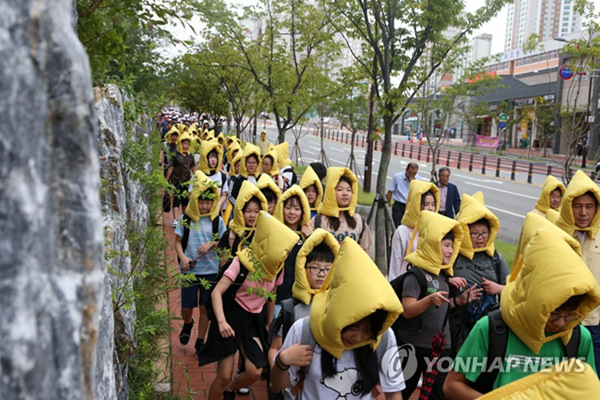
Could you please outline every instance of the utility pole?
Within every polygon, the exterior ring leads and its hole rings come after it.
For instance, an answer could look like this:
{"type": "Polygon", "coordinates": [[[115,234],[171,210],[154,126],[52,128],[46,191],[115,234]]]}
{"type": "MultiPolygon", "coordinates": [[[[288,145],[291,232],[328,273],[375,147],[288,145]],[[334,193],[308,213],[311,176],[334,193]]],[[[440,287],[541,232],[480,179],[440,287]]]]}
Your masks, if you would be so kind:
{"type": "Polygon", "coordinates": [[[369,98],[369,113],[368,126],[366,148],[365,162],[364,175],[364,181],[363,188],[364,192],[371,192],[371,185],[373,154],[374,119],[375,86],[371,82],[371,90],[369,98]]]}

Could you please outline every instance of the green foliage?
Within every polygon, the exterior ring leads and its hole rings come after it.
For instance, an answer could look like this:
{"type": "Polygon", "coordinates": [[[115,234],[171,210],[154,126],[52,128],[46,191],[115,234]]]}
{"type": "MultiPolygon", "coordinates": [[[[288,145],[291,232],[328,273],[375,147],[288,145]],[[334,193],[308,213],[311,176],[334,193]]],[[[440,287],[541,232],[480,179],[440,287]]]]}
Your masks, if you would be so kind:
{"type": "Polygon", "coordinates": [[[505,242],[499,240],[495,240],[494,244],[498,253],[502,255],[505,259],[510,268],[512,269],[513,262],[517,247],[515,245],[505,242]]]}

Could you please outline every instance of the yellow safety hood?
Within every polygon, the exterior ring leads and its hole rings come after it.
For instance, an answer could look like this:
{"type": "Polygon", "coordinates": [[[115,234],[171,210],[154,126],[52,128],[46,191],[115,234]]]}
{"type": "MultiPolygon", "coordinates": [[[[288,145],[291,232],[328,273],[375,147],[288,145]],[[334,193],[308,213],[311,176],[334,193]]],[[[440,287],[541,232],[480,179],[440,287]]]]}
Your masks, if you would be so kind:
{"type": "Polygon", "coordinates": [[[280,171],[278,165],[278,154],[276,150],[271,150],[266,152],[264,156],[262,158],[260,164],[260,168],[262,172],[262,164],[265,157],[270,156],[272,159],[272,165],[271,169],[267,174],[271,176],[275,176],[280,174],[280,171]]]}
{"type": "Polygon", "coordinates": [[[435,275],[439,275],[441,270],[446,270],[449,276],[453,276],[453,265],[455,260],[458,255],[464,235],[462,225],[457,221],[434,212],[423,210],[421,214],[418,227],[419,235],[417,250],[406,256],[405,258],[409,263],[435,275]],[[453,252],[452,257],[449,264],[442,264],[441,243],[444,236],[451,231],[454,233],[453,252]]]}
{"type": "Polygon", "coordinates": [[[229,174],[232,176],[236,176],[240,174],[236,174],[235,169],[235,164],[239,161],[240,161],[240,165],[239,169],[241,172],[241,161],[243,152],[241,150],[236,153],[236,154],[230,162],[230,166],[231,166],[229,174]]]}
{"type": "Polygon", "coordinates": [[[522,254],[524,249],[529,242],[535,235],[539,229],[543,228],[552,230],[559,236],[581,257],[581,247],[578,241],[559,228],[546,218],[545,218],[540,215],[533,212],[529,212],[526,217],[522,227],[516,252],[514,258],[513,266],[517,264],[522,254]]]}
{"type": "Polygon", "coordinates": [[[213,175],[221,170],[222,161],[223,157],[223,149],[221,145],[215,140],[204,140],[201,144],[201,151],[200,158],[198,164],[198,168],[205,174],[209,176],[213,175]],[[217,154],[217,167],[210,169],[208,159],[208,154],[214,150],[217,154]]]}
{"type": "Polygon", "coordinates": [[[200,217],[207,216],[212,220],[218,217],[219,212],[218,207],[218,201],[220,194],[217,184],[211,180],[201,171],[197,170],[194,175],[192,181],[192,190],[189,204],[186,210],[185,214],[189,216],[194,222],[198,222],[200,217]],[[209,189],[212,191],[213,196],[212,197],[213,203],[210,212],[207,214],[200,214],[198,206],[198,199],[202,193],[209,189]]]}
{"type": "Polygon", "coordinates": [[[249,247],[236,253],[240,262],[251,272],[259,270],[261,279],[271,282],[283,267],[284,262],[292,248],[298,241],[298,237],[296,233],[292,231],[279,221],[264,211],[261,211],[257,219],[255,226],[255,233],[249,247]]]}
{"type": "Polygon", "coordinates": [[[227,159],[229,164],[233,166],[232,161],[235,157],[232,153],[236,152],[236,155],[239,154],[241,160],[242,149],[240,145],[235,141],[232,141],[227,147],[227,159]]]}
{"type": "Polygon", "coordinates": [[[590,232],[591,237],[595,238],[600,228],[600,189],[583,171],[578,170],[573,177],[566,190],[561,204],[560,215],[556,224],[562,229],[570,235],[574,234],[575,230],[582,231],[586,231],[590,232]],[[596,214],[589,227],[585,228],[576,227],[572,209],[572,203],[575,198],[584,194],[589,191],[592,192],[597,201],[596,214]]]}
{"type": "MultiPolygon", "coordinates": [[[[289,146],[288,142],[283,142],[274,147],[277,152],[278,156],[279,168],[282,169],[287,166],[291,164],[291,162],[289,159],[289,146]]],[[[271,150],[269,147],[269,151],[271,150]]]]}
{"type": "Polygon", "coordinates": [[[401,224],[409,227],[414,228],[418,225],[419,217],[421,213],[421,196],[428,191],[433,193],[436,205],[435,211],[439,211],[440,201],[439,188],[434,183],[417,180],[415,179],[410,182],[405,214],[402,219],[401,224]]]}
{"type": "Polygon", "coordinates": [[[276,201],[278,204],[280,200],[282,195],[281,191],[277,185],[275,183],[272,177],[266,174],[262,174],[258,180],[256,184],[259,190],[264,190],[262,189],[269,188],[275,193],[276,197],[276,201]]]}
{"type": "Polygon", "coordinates": [[[179,153],[187,155],[188,153],[189,155],[192,150],[194,140],[192,136],[189,133],[185,132],[179,136],[177,144],[177,150],[179,153]],[[186,140],[188,140],[190,145],[188,152],[184,153],[182,145],[182,142],[186,140]]]}
{"type": "Polygon", "coordinates": [[[317,197],[315,201],[315,206],[310,209],[316,211],[320,205],[322,201],[323,195],[323,189],[322,184],[316,173],[310,165],[306,169],[301,178],[299,182],[299,186],[304,190],[309,186],[314,185],[316,189],[317,193],[317,197]]]}
{"type": "MultiPolygon", "coordinates": [[[[310,207],[303,190],[301,189],[299,185],[293,185],[281,195],[276,206],[274,214],[279,221],[285,223],[283,214],[284,204],[286,200],[294,196],[298,197],[300,201],[302,209],[302,215],[299,223],[300,227],[309,223],[310,221],[310,207]]],[[[272,182],[272,178],[270,178],[272,182]]]]}
{"type": "Polygon", "coordinates": [[[591,312],[600,305],[600,289],[588,267],[572,248],[553,230],[546,228],[540,228],[526,246],[521,259],[514,267],[501,296],[501,311],[503,319],[513,332],[534,352],[538,354],[543,344],[559,337],[565,345],[570,339],[573,327],[581,322],[591,312]],[[569,323],[560,332],[546,336],[545,326],[551,313],[574,295],[585,295],[575,313],[581,315],[579,319],[569,323]]]}
{"type": "Polygon", "coordinates": [[[484,206],[484,197],[482,192],[478,192],[471,196],[467,194],[463,194],[459,212],[455,218],[462,223],[465,230],[465,238],[462,243],[460,253],[468,259],[473,259],[474,252],[485,251],[492,258],[495,250],[494,240],[499,231],[500,225],[498,218],[489,210],[484,206]],[[490,225],[490,235],[485,247],[474,250],[469,234],[468,225],[477,221],[483,218],[487,219],[490,225]]]}
{"type": "Polygon", "coordinates": [[[557,179],[553,175],[548,175],[542,188],[542,192],[535,206],[535,209],[545,214],[550,209],[550,195],[554,190],[559,189],[563,197],[565,193],[565,186],[557,179]]]}
{"type": "Polygon", "coordinates": [[[549,368],[528,376],[496,389],[479,398],[479,400],[539,400],[590,399],[596,398],[600,392],[600,382],[593,368],[584,361],[573,359],[564,361],[549,368]]]}
{"type": "Polygon", "coordinates": [[[322,203],[319,207],[319,213],[323,215],[339,218],[340,211],[348,211],[349,215],[353,217],[356,208],[358,193],[358,181],[356,177],[350,169],[342,167],[330,167],[328,170],[326,179],[327,183],[325,190],[324,198],[322,203]],[[341,208],[338,206],[335,192],[335,188],[339,182],[343,175],[352,182],[352,199],[349,207],[341,208]]]}
{"type": "Polygon", "coordinates": [[[260,174],[260,159],[261,161],[260,153],[260,149],[256,146],[250,143],[246,143],[241,158],[240,171],[240,175],[246,178],[248,177],[248,173],[245,166],[246,160],[250,155],[256,155],[257,161],[257,169],[254,175],[257,179],[260,174]]]}
{"type": "Polygon", "coordinates": [[[171,136],[172,134],[176,134],[178,135],[177,140],[181,134],[177,128],[175,127],[177,126],[172,126],[172,127],[167,133],[164,138],[167,143],[177,143],[177,141],[173,142],[171,136]]]}
{"type": "MultiPolygon", "coordinates": [[[[333,253],[334,257],[338,254],[340,246],[335,237],[330,233],[321,228],[317,228],[306,240],[299,251],[296,258],[295,273],[295,280],[292,289],[293,297],[305,304],[309,304],[313,295],[317,293],[324,292],[328,289],[327,285],[331,280],[326,280],[320,289],[312,289],[309,284],[307,277],[306,266],[306,262],[308,255],[312,252],[314,248],[324,242],[333,253]]],[[[332,265],[329,275],[333,273],[334,269],[332,265]]]]}
{"type": "Polygon", "coordinates": [[[236,233],[239,237],[243,237],[245,232],[253,230],[253,227],[246,227],[242,209],[245,205],[252,197],[256,196],[260,201],[262,210],[266,212],[268,208],[267,200],[257,187],[250,182],[244,181],[241,186],[233,210],[233,218],[229,223],[229,228],[236,233]]]}
{"type": "Polygon", "coordinates": [[[374,351],[379,343],[382,333],[389,328],[403,311],[402,305],[389,283],[368,255],[353,239],[346,237],[342,243],[338,254],[334,262],[334,272],[329,274],[323,285],[329,287],[328,291],[315,294],[311,307],[310,320],[310,327],[316,342],[339,360],[344,350],[351,349],[345,347],[341,337],[342,329],[368,316],[377,310],[382,309],[387,311],[387,316],[382,328],[377,334],[375,339],[369,339],[350,347],[355,348],[370,345],[374,351]]]}

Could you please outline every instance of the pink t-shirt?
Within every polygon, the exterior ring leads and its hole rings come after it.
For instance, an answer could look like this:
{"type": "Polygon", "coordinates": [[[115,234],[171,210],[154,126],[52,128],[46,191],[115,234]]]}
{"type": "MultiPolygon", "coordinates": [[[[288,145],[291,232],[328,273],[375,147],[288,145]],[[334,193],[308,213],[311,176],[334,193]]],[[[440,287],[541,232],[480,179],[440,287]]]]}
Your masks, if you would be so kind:
{"type": "MultiPolygon", "coordinates": [[[[251,313],[257,314],[261,312],[265,303],[265,298],[254,294],[248,294],[248,288],[256,289],[262,287],[269,292],[274,290],[276,286],[280,286],[283,282],[283,273],[280,273],[276,281],[271,282],[265,281],[261,282],[251,281],[246,278],[243,282],[240,288],[236,293],[235,300],[242,308],[251,313]]],[[[235,257],[229,267],[223,274],[234,282],[240,272],[240,263],[238,257],[235,257]]]]}

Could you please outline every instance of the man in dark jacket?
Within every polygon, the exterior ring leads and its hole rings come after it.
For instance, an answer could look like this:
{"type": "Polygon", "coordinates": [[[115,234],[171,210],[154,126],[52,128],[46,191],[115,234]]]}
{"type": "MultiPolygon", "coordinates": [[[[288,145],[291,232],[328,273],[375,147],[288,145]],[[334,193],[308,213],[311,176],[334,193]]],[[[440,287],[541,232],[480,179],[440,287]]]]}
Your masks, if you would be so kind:
{"type": "Polygon", "coordinates": [[[450,170],[448,167],[441,167],[438,172],[438,176],[439,180],[436,184],[440,190],[440,202],[439,213],[453,219],[455,215],[459,211],[461,203],[460,195],[456,186],[449,182],[450,170]]]}

